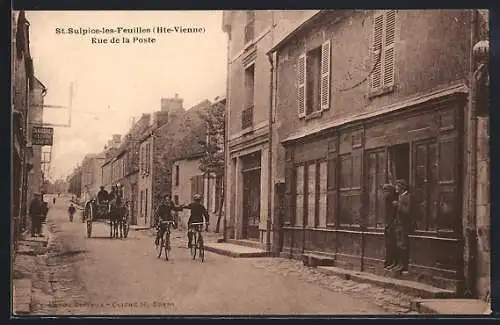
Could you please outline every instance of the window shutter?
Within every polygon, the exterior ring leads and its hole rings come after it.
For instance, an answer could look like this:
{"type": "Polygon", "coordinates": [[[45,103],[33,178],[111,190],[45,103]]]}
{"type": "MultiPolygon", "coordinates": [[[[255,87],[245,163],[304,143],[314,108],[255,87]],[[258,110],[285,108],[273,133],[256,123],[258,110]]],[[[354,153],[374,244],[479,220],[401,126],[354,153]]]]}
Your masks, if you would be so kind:
{"type": "Polygon", "coordinates": [[[384,18],[383,14],[379,14],[374,17],[373,29],[372,50],[372,65],[373,71],[371,77],[371,85],[372,89],[378,89],[381,85],[382,72],[381,66],[382,68],[381,61],[380,63],[382,53],[381,53],[383,45],[383,36],[384,18]]]}
{"type": "Polygon", "coordinates": [[[298,114],[299,118],[305,117],[306,94],[306,54],[302,54],[298,59],[297,70],[297,80],[298,84],[297,95],[298,114]]]}
{"type": "Polygon", "coordinates": [[[383,59],[384,57],[383,69],[384,73],[383,86],[390,86],[394,84],[395,57],[395,47],[394,49],[395,42],[396,10],[388,10],[385,15],[384,52],[383,59]]]}
{"type": "Polygon", "coordinates": [[[322,45],[321,54],[321,86],[320,90],[321,110],[328,110],[330,107],[330,80],[331,48],[331,42],[327,41],[322,45]]]}

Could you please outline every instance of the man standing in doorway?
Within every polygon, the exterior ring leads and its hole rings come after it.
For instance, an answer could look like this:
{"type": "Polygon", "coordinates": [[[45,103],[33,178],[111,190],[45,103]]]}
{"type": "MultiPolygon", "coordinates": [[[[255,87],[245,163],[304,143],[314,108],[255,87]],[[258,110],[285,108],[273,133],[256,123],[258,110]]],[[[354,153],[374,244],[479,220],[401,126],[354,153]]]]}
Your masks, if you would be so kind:
{"type": "Polygon", "coordinates": [[[41,194],[39,193],[35,193],[34,197],[30,204],[29,211],[29,215],[31,219],[32,224],[31,231],[31,236],[33,237],[37,236],[43,237],[41,229],[41,225],[44,213],[44,205],[42,201],[41,194]]]}
{"type": "Polygon", "coordinates": [[[397,266],[391,270],[401,272],[404,274],[408,273],[409,255],[409,237],[411,221],[410,218],[411,217],[410,196],[408,192],[408,183],[404,180],[396,180],[396,192],[398,196],[397,200],[393,201],[393,204],[396,208],[395,226],[396,242],[396,252],[397,266]]]}

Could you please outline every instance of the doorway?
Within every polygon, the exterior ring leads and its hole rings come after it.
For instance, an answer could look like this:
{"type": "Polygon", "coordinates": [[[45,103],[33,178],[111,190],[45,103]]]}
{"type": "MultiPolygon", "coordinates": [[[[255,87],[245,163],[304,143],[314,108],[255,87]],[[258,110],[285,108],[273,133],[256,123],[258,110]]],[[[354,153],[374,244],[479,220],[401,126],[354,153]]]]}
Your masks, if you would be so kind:
{"type": "Polygon", "coordinates": [[[254,168],[256,169],[248,170],[243,172],[243,225],[242,234],[244,239],[259,240],[260,236],[259,230],[260,218],[260,168],[254,168]]]}
{"type": "Polygon", "coordinates": [[[401,144],[395,145],[388,148],[388,171],[389,181],[392,183],[399,179],[404,179],[409,185],[410,175],[410,148],[409,143],[405,143],[401,144]]]}

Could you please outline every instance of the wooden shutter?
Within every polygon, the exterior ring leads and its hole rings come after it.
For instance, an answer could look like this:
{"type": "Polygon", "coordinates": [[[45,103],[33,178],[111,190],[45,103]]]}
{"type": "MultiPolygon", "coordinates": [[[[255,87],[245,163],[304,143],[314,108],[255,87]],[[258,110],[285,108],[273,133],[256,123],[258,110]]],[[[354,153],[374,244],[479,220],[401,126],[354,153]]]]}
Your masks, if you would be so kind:
{"type": "Polygon", "coordinates": [[[298,84],[297,93],[297,102],[298,108],[297,106],[298,114],[299,118],[305,117],[306,111],[305,113],[306,97],[306,54],[304,53],[299,57],[297,67],[297,80],[298,84]]]}
{"type": "Polygon", "coordinates": [[[391,86],[394,84],[395,56],[395,47],[394,49],[395,42],[396,20],[396,10],[388,10],[385,15],[384,41],[383,58],[383,83],[384,87],[391,86]]]}
{"type": "Polygon", "coordinates": [[[321,110],[328,110],[330,107],[330,75],[331,67],[330,69],[331,59],[331,41],[327,41],[322,45],[321,54],[321,71],[320,90],[320,94],[321,110]]]}
{"type": "Polygon", "coordinates": [[[372,50],[372,65],[373,71],[371,77],[371,85],[372,89],[377,89],[381,86],[382,80],[382,69],[381,60],[383,45],[384,18],[383,14],[379,14],[374,17],[373,29],[372,50]]]}

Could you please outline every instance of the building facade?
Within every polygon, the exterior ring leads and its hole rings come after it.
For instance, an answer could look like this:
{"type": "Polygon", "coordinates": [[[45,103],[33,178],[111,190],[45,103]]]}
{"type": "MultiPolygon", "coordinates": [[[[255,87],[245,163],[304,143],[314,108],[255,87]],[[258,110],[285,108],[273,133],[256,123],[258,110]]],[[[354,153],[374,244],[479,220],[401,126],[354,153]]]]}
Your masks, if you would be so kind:
{"type": "MultiPolygon", "coordinates": [[[[206,208],[210,216],[210,221],[209,230],[215,230],[221,201],[220,194],[218,190],[221,186],[222,178],[217,181],[214,177],[210,177],[200,169],[201,158],[205,153],[198,153],[174,162],[172,172],[172,200],[178,205],[191,203],[195,194],[201,195],[203,204],[206,208]]],[[[190,215],[190,210],[184,210],[177,214],[179,226],[183,229],[187,227],[187,222],[190,215]]]]}
{"type": "Polygon", "coordinates": [[[29,24],[24,11],[12,11],[11,58],[12,86],[12,104],[11,108],[12,116],[12,179],[11,187],[12,199],[12,236],[15,250],[21,231],[27,226],[27,220],[28,190],[29,186],[28,179],[28,174],[31,167],[30,161],[33,155],[33,151],[28,146],[29,137],[28,130],[29,126],[30,102],[30,92],[34,85],[34,81],[33,62],[30,53],[29,24]]]}
{"type": "Polygon", "coordinates": [[[161,102],[161,110],[154,114],[152,124],[142,138],[140,146],[140,157],[139,192],[139,207],[146,225],[152,226],[154,221],[154,214],[164,194],[171,194],[172,188],[171,182],[173,162],[183,156],[199,152],[201,147],[198,142],[204,139],[205,131],[203,122],[200,113],[209,107],[211,103],[207,99],[187,110],[183,109],[183,100],[176,95],[174,98],[163,98],[161,102]]]}
{"type": "Polygon", "coordinates": [[[276,105],[273,126],[277,134],[275,167],[278,174],[273,183],[277,184],[281,178],[285,180],[280,200],[284,202],[277,249],[287,256],[301,257],[305,254],[321,254],[331,258],[337,266],[375,273],[384,274],[385,240],[384,236],[385,212],[382,185],[404,178],[409,184],[412,202],[412,213],[415,229],[410,238],[410,279],[453,290],[462,295],[476,291],[470,257],[477,254],[471,247],[474,243],[467,229],[476,227],[468,216],[472,205],[477,209],[469,194],[476,186],[471,175],[470,143],[476,143],[476,136],[471,128],[470,109],[474,86],[470,77],[477,66],[472,59],[472,48],[477,41],[478,16],[476,10],[399,10],[367,11],[337,10],[319,12],[275,45],[270,53],[274,53],[276,105]]]}
{"type": "Polygon", "coordinates": [[[271,85],[273,71],[267,53],[279,37],[317,11],[279,11],[263,10],[261,11],[225,11],[223,15],[223,29],[228,36],[227,107],[226,155],[227,167],[225,179],[226,232],[231,239],[247,239],[256,241],[264,245],[270,245],[272,240],[273,191],[271,162],[273,153],[270,140],[272,136],[269,121],[272,100],[271,85]]]}
{"type": "Polygon", "coordinates": [[[28,171],[28,190],[27,201],[30,202],[34,197],[34,193],[42,191],[42,185],[44,180],[44,176],[42,170],[42,146],[32,144],[32,134],[33,126],[43,126],[43,107],[44,97],[47,93],[47,89],[35,76],[33,86],[30,90],[30,104],[28,132],[29,136],[27,140],[27,147],[31,149],[32,153],[30,161],[28,162],[29,166],[28,171]]]}

